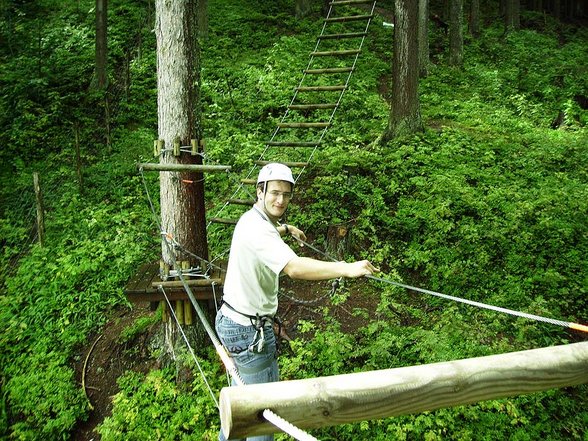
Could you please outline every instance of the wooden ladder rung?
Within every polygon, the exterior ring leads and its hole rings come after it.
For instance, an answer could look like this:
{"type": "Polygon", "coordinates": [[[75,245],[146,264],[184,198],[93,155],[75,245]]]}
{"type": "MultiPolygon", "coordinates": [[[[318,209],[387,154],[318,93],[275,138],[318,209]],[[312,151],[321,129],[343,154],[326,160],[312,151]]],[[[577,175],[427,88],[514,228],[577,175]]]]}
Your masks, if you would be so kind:
{"type": "Polygon", "coordinates": [[[345,89],[347,87],[344,85],[337,85],[333,86],[305,86],[297,87],[296,90],[301,92],[312,91],[341,91],[345,89]]]}
{"type": "Polygon", "coordinates": [[[328,34],[320,35],[317,39],[321,40],[334,39],[359,38],[367,36],[367,32],[354,32],[352,33],[330,34],[328,34]]]}
{"type": "Polygon", "coordinates": [[[309,74],[329,74],[346,73],[354,71],[352,67],[342,67],[340,68],[335,68],[313,69],[308,69],[303,71],[304,73],[309,74]]]}
{"type": "Polygon", "coordinates": [[[345,22],[352,21],[367,20],[373,18],[372,14],[368,15],[346,16],[327,18],[323,20],[326,22],[345,22]]]}
{"type": "Polygon", "coordinates": [[[323,143],[320,141],[315,142],[299,141],[269,141],[265,143],[267,146],[286,147],[316,147],[321,145],[323,143]]]}
{"type": "Polygon", "coordinates": [[[277,126],[280,128],[325,128],[330,126],[330,123],[326,122],[289,122],[285,123],[279,123],[277,126]]]}
{"type": "MultiPolygon", "coordinates": [[[[294,168],[300,168],[308,166],[310,164],[307,162],[280,162],[283,164],[289,167],[294,168]]],[[[255,164],[261,166],[267,165],[267,164],[275,162],[276,161],[270,161],[258,160],[260,161],[255,161],[255,164]]]]}
{"type": "Polygon", "coordinates": [[[304,110],[325,109],[331,109],[336,107],[338,105],[335,103],[322,103],[320,104],[293,104],[288,106],[289,109],[294,110],[304,110]]]}
{"type": "Polygon", "coordinates": [[[328,56],[347,56],[356,55],[362,52],[359,50],[341,50],[339,51],[323,51],[313,52],[309,55],[317,57],[328,56]]]}
{"type": "Polygon", "coordinates": [[[330,2],[330,6],[345,5],[365,4],[374,2],[374,0],[335,0],[330,2]]]}
{"type": "Polygon", "coordinates": [[[216,223],[231,225],[236,225],[238,220],[234,219],[215,218],[211,218],[209,222],[216,223]]]}
{"type": "Polygon", "coordinates": [[[255,201],[247,199],[230,199],[227,201],[229,204],[238,205],[250,206],[252,205],[256,202],[255,201]]]}
{"type": "Polygon", "coordinates": [[[257,183],[256,179],[242,179],[239,181],[243,184],[250,185],[256,185],[257,183]]]}

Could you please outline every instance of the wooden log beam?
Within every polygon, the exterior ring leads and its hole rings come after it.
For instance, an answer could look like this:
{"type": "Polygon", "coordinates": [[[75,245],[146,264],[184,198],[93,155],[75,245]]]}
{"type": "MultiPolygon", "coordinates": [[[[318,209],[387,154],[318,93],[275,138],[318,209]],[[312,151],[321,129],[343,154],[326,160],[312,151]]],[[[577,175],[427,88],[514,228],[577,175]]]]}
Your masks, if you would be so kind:
{"type": "MultiPolygon", "coordinates": [[[[209,279],[193,279],[185,280],[186,284],[191,287],[208,287],[214,285],[212,284],[221,285],[223,280],[219,278],[211,278],[209,279]]],[[[183,288],[185,283],[180,280],[173,280],[169,281],[156,281],[152,282],[152,287],[156,288],[160,286],[164,288],[183,288]]]]}
{"type": "Polygon", "coordinates": [[[222,388],[220,396],[220,413],[222,430],[227,438],[240,438],[248,436],[268,434],[278,430],[270,423],[261,421],[259,415],[266,409],[270,409],[278,415],[301,429],[309,429],[421,412],[545,390],[588,383],[588,341],[567,345],[432,364],[318,378],[222,388]]]}
{"type": "Polygon", "coordinates": [[[202,172],[223,172],[231,170],[231,166],[217,165],[207,165],[191,164],[169,163],[165,164],[157,163],[137,163],[136,165],[138,169],[148,170],[163,171],[179,171],[202,172]]]}

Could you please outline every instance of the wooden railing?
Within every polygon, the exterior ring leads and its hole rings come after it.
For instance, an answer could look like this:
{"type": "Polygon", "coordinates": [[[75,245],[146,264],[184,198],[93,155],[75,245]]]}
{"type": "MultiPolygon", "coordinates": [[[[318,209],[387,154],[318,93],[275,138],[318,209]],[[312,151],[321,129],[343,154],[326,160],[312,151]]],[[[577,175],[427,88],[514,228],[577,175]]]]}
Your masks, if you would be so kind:
{"type": "Polygon", "coordinates": [[[222,429],[228,439],[272,433],[277,429],[259,417],[264,409],[270,409],[301,429],[309,429],[414,413],[557,388],[588,383],[588,342],[567,345],[417,366],[283,382],[229,387],[222,389],[220,396],[220,408],[222,429]]]}

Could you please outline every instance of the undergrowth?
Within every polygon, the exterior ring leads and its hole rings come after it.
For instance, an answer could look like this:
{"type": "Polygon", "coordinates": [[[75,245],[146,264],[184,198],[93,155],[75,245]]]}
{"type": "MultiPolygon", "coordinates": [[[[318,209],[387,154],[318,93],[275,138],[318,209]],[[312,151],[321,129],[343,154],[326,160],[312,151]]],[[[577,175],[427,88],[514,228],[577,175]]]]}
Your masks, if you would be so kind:
{"type": "MultiPolygon", "coordinates": [[[[420,80],[420,99],[426,132],[382,146],[374,142],[386,127],[389,109],[378,88],[389,78],[391,36],[378,18],[333,128],[297,190],[288,221],[303,228],[316,245],[323,248],[328,225],[341,224],[350,228],[350,258],[368,258],[382,268],[384,277],[499,306],[576,322],[588,321],[588,153],[587,113],[578,97],[588,96],[586,29],[572,30],[552,22],[541,32],[529,29],[503,37],[500,26],[489,26],[478,40],[468,40],[462,71],[444,66],[445,52],[435,54],[429,77],[420,80]],[[550,128],[559,115],[558,129],[550,128]]],[[[92,61],[92,1],[52,10],[50,0],[24,8],[13,26],[16,37],[9,40],[15,58],[3,49],[0,73],[2,106],[13,111],[0,117],[2,152],[0,235],[1,243],[0,351],[1,379],[0,435],[15,439],[68,439],[76,423],[88,417],[88,404],[74,378],[73,359],[90,334],[106,322],[113,308],[129,308],[121,290],[138,265],[159,256],[159,238],[144,188],[157,206],[157,176],[138,174],[133,163],[150,160],[152,140],[156,135],[156,70],[149,12],[144,1],[113,1],[112,61],[118,73],[129,56],[130,88],[114,94],[112,144],[105,147],[100,108],[102,97],[87,93],[92,61]],[[32,172],[40,171],[45,194],[47,235],[44,248],[35,243],[32,172]],[[74,125],[81,127],[83,183],[77,181],[72,134],[74,125]],[[24,44],[25,36],[40,28],[47,31],[37,46],[24,44]],[[141,23],[127,34],[124,23],[141,23]]],[[[300,323],[301,337],[292,343],[293,354],[280,360],[284,380],[440,362],[574,342],[583,337],[554,327],[455,304],[385,285],[372,284],[365,294],[374,299],[375,318],[364,328],[347,335],[326,310],[321,321],[300,323]]],[[[307,19],[293,19],[290,2],[220,0],[210,3],[210,33],[202,48],[202,93],[208,156],[221,163],[231,164],[237,173],[249,169],[282,113],[320,27],[317,8],[307,19]]],[[[313,433],[322,440],[389,439],[586,439],[588,389],[585,385],[419,414],[323,429],[313,433]]],[[[200,375],[182,383],[172,368],[142,374],[129,372],[117,380],[121,391],[113,400],[112,415],[97,428],[102,439],[217,439],[218,412],[200,375]]],[[[215,354],[208,350],[198,354],[214,392],[225,385],[215,354]]],[[[233,183],[215,174],[207,179],[207,207],[214,208],[233,183]]],[[[120,335],[120,344],[130,340],[152,322],[148,317],[120,335]]],[[[226,234],[210,234],[211,251],[222,250],[229,239],[226,234]]],[[[434,48],[443,44],[444,35],[434,33],[434,48]]],[[[188,356],[184,364],[196,371],[188,356]]]]}

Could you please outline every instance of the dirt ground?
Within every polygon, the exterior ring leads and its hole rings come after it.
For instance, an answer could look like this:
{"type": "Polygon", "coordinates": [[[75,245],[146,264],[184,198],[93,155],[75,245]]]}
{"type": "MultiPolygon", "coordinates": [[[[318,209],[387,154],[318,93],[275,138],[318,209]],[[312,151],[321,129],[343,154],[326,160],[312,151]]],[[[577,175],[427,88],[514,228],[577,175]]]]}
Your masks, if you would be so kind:
{"type": "MultiPolygon", "coordinates": [[[[148,342],[154,334],[153,328],[138,337],[130,344],[120,344],[119,339],[123,330],[133,325],[137,319],[153,313],[148,303],[134,304],[133,309],[123,308],[118,309],[98,334],[89,337],[87,345],[79,350],[75,364],[77,382],[82,386],[82,376],[88,398],[93,408],[87,421],[79,424],[74,431],[71,439],[78,441],[97,441],[101,437],[93,430],[112,412],[112,398],[119,390],[116,380],[126,371],[133,370],[146,373],[150,370],[159,368],[158,362],[148,356],[148,342]]],[[[284,328],[289,337],[298,338],[297,325],[300,320],[310,320],[321,324],[324,307],[329,307],[331,316],[339,320],[344,331],[351,332],[364,325],[373,317],[375,304],[373,296],[364,290],[367,285],[361,281],[346,282],[336,291],[337,303],[347,297],[342,303],[334,306],[331,300],[331,282],[307,282],[283,280],[281,290],[294,299],[284,296],[280,298],[280,307],[278,313],[283,320],[284,328]],[[359,316],[353,312],[358,308],[368,313],[359,316]]]]}

